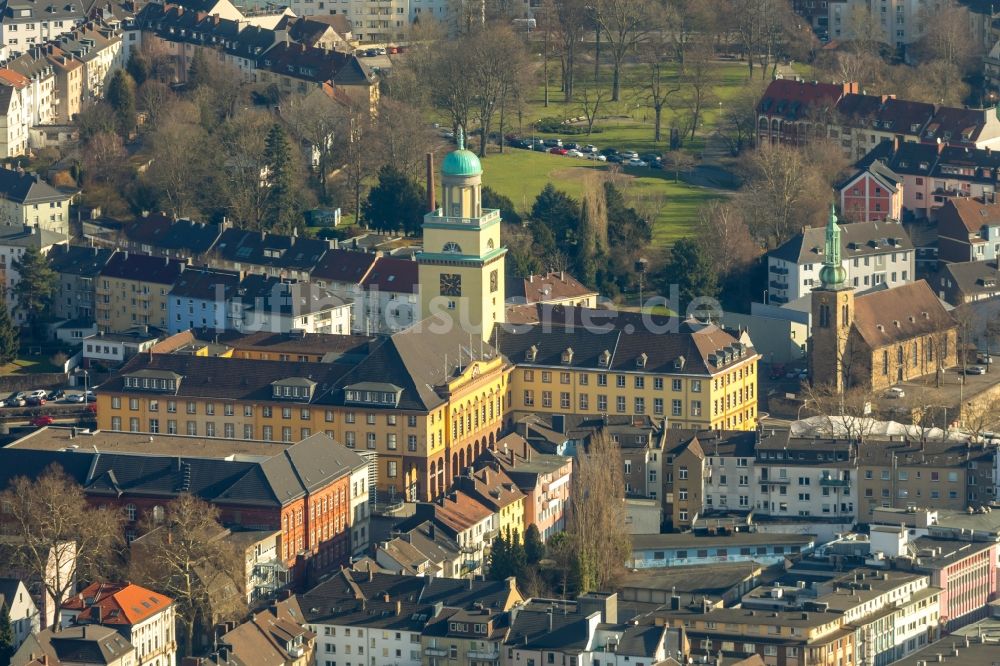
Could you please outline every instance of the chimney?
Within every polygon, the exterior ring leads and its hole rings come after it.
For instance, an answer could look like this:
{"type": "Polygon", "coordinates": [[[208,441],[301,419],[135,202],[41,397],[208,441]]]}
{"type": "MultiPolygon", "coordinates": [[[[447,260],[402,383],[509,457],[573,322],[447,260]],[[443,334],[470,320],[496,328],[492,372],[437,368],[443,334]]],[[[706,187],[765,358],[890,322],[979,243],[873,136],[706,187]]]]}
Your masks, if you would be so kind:
{"type": "Polygon", "coordinates": [[[436,211],[435,192],[434,156],[431,151],[426,154],[426,186],[427,212],[432,212],[436,211]]]}

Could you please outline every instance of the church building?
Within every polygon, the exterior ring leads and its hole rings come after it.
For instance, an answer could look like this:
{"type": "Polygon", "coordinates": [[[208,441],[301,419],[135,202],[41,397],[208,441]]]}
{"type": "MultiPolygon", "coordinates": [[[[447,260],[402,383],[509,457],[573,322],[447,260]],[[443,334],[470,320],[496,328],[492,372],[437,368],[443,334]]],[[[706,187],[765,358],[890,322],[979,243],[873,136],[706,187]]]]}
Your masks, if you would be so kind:
{"type": "Polygon", "coordinates": [[[482,168],[479,158],[471,151],[465,149],[463,134],[458,132],[458,149],[449,153],[442,162],[441,175],[443,189],[440,207],[425,215],[423,226],[423,250],[417,256],[422,318],[446,319],[484,341],[490,341],[495,325],[504,321],[505,269],[506,248],[501,245],[500,233],[501,219],[499,210],[481,208],[482,168]]]}
{"type": "Polygon", "coordinates": [[[814,386],[826,386],[838,393],[853,387],[881,390],[898,383],[954,367],[957,363],[957,323],[924,280],[889,289],[879,290],[856,296],[847,281],[841,258],[840,228],[832,206],[827,226],[823,266],[820,273],[821,287],[813,289],[810,352],[810,378],[814,386]]]}

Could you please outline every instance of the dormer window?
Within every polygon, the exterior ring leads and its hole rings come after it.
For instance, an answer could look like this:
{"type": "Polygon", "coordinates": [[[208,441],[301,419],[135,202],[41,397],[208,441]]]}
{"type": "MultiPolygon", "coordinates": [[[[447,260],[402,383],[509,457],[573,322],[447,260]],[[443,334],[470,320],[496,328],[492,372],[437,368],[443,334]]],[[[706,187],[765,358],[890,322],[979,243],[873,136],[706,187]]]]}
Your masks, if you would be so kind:
{"type": "Polygon", "coordinates": [[[144,370],[128,375],[124,376],[123,381],[126,388],[149,391],[176,392],[181,376],[168,371],[144,370]]]}
{"type": "Polygon", "coordinates": [[[681,355],[675,359],[674,364],[675,369],[679,370],[683,370],[685,366],[686,361],[685,357],[681,355]]]}
{"type": "Polygon", "coordinates": [[[565,365],[568,365],[572,363],[573,359],[574,351],[571,346],[562,352],[561,362],[565,365]]]}
{"type": "Polygon", "coordinates": [[[535,362],[537,357],[538,349],[536,345],[532,345],[526,352],[526,361],[531,363],[535,362]]]}
{"type": "Polygon", "coordinates": [[[610,363],[611,355],[609,350],[604,350],[600,355],[598,360],[599,366],[605,368],[609,367],[610,363]]]}
{"type": "Polygon", "coordinates": [[[393,407],[397,406],[401,397],[402,389],[394,384],[378,382],[363,382],[347,386],[344,390],[344,397],[345,403],[354,404],[363,404],[387,407],[393,407]]]}
{"type": "Polygon", "coordinates": [[[647,354],[641,353],[636,360],[636,367],[641,368],[645,368],[648,360],[647,354]]]}
{"type": "Polygon", "coordinates": [[[277,381],[272,383],[272,398],[276,400],[297,401],[309,402],[312,398],[316,384],[317,383],[308,378],[295,377],[277,381]]]}

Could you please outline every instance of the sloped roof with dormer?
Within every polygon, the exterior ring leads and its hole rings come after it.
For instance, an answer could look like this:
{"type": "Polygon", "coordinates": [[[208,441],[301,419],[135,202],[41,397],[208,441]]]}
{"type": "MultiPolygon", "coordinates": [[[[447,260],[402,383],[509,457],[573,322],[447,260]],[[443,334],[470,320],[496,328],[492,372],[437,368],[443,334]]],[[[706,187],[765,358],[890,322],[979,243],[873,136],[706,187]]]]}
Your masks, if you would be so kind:
{"type": "Polygon", "coordinates": [[[893,343],[955,328],[958,325],[924,279],[912,283],[880,291],[874,291],[859,295],[855,299],[853,326],[872,350],[877,349],[893,343]]]}

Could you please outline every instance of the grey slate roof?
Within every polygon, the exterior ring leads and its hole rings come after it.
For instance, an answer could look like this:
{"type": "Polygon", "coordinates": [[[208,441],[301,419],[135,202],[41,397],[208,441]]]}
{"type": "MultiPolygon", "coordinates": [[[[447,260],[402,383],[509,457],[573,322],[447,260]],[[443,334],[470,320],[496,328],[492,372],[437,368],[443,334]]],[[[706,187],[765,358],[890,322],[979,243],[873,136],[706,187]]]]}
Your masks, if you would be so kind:
{"type": "Polygon", "coordinates": [[[240,281],[240,276],[238,272],[203,268],[189,268],[180,274],[169,293],[171,297],[205,300],[218,298],[223,299],[230,294],[231,290],[237,287],[240,281]]]}
{"type": "Polygon", "coordinates": [[[46,203],[67,200],[72,196],[54,188],[43,180],[40,175],[26,172],[20,172],[0,167],[0,196],[20,204],[46,203]]]}
{"type": "Polygon", "coordinates": [[[942,264],[940,278],[950,279],[961,293],[968,297],[978,294],[984,294],[997,293],[1000,282],[1000,270],[995,259],[975,262],[951,262],[942,264]]]}
{"type": "Polygon", "coordinates": [[[259,462],[192,457],[93,452],[84,450],[56,451],[20,449],[0,449],[0,488],[6,487],[15,476],[36,476],[52,463],[57,464],[91,496],[136,496],[171,498],[182,492],[188,492],[208,502],[263,507],[279,507],[364,465],[359,456],[338,446],[326,434],[316,434],[288,448],[276,449],[275,456],[259,462]]]}
{"type": "Polygon", "coordinates": [[[60,662],[67,662],[87,664],[109,664],[119,660],[135,648],[125,638],[112,628],[99,625],[70,626],[57,633],[51,633],[47,638],[60,662]]]}
{"type": "Polygon", "coordinates": [[[52,248],[48,255],[52,269],[58,273],[78,275],[84,277],[93,277],[97,276],[110,259],[115,250],[105,248],[59,245],[52,248]]]}
{"type": "MultiPolygon", "coordinates": [[[[859,222],[840,225],[841,233],[841,250],[843,259],[848,260],[858,257],[913,250],[913,245],[906,231],[901,224],[893,222],[859,222]]],[[[808,227],[771,252],[768,256],[799,264],[822,263],[825,243],[825,227],[808,227]]]]}
{"type": "MultiPolygon", "coordinates": [[[[571,317],[584,309],[553,306],[550,325],[541,324],[520,326],[499,335],[500,350],[515,363],[526,366],[571,367],[611,372],[634,371],[641,368],[650,373],[678,373],[707,375],[725,365],[713,363],[710,357],[718,351],[739,344],[738,340],[717,326],[689,321],[679,323],[675,332],[654,331],[641,316],[620,312],[586,311],[595,314],[595,326],[561,325],[562,312],[571,317]],[[605,350],[612,354],[608,366],[601,366],[599,360],[605,350]],[[563,364],[562,353],[570,348],[574,351],[571,362],[563,364]],[[536,348],[535,362],[528,361],[528,354],[532,347],[536,348]],[[645,365],[638,365],[643,353],[646,357],[645,365]]],[[[730,362],[748,359],[755,353],[752,348],[744,348],[743,356],[730,362]]]]}
{"type": "Polygon", "coordinates": [[[5,224],[0,226],[0,245],[40,249],[54,245],[64,243],[68,240],[66,236],[46,229],[22,225],[13,225],[5,224]]]}
{"type": "Polygon", "coordinates": [[[197,222],[187,219],[173,219],[161,213],[139,218],[125,227],[124,232],[127,238],[133,242],[147,244],[164,249],[184,251],[192,255],[200,255],[210,251],[222,234],[220,225],[197,222]]]}

